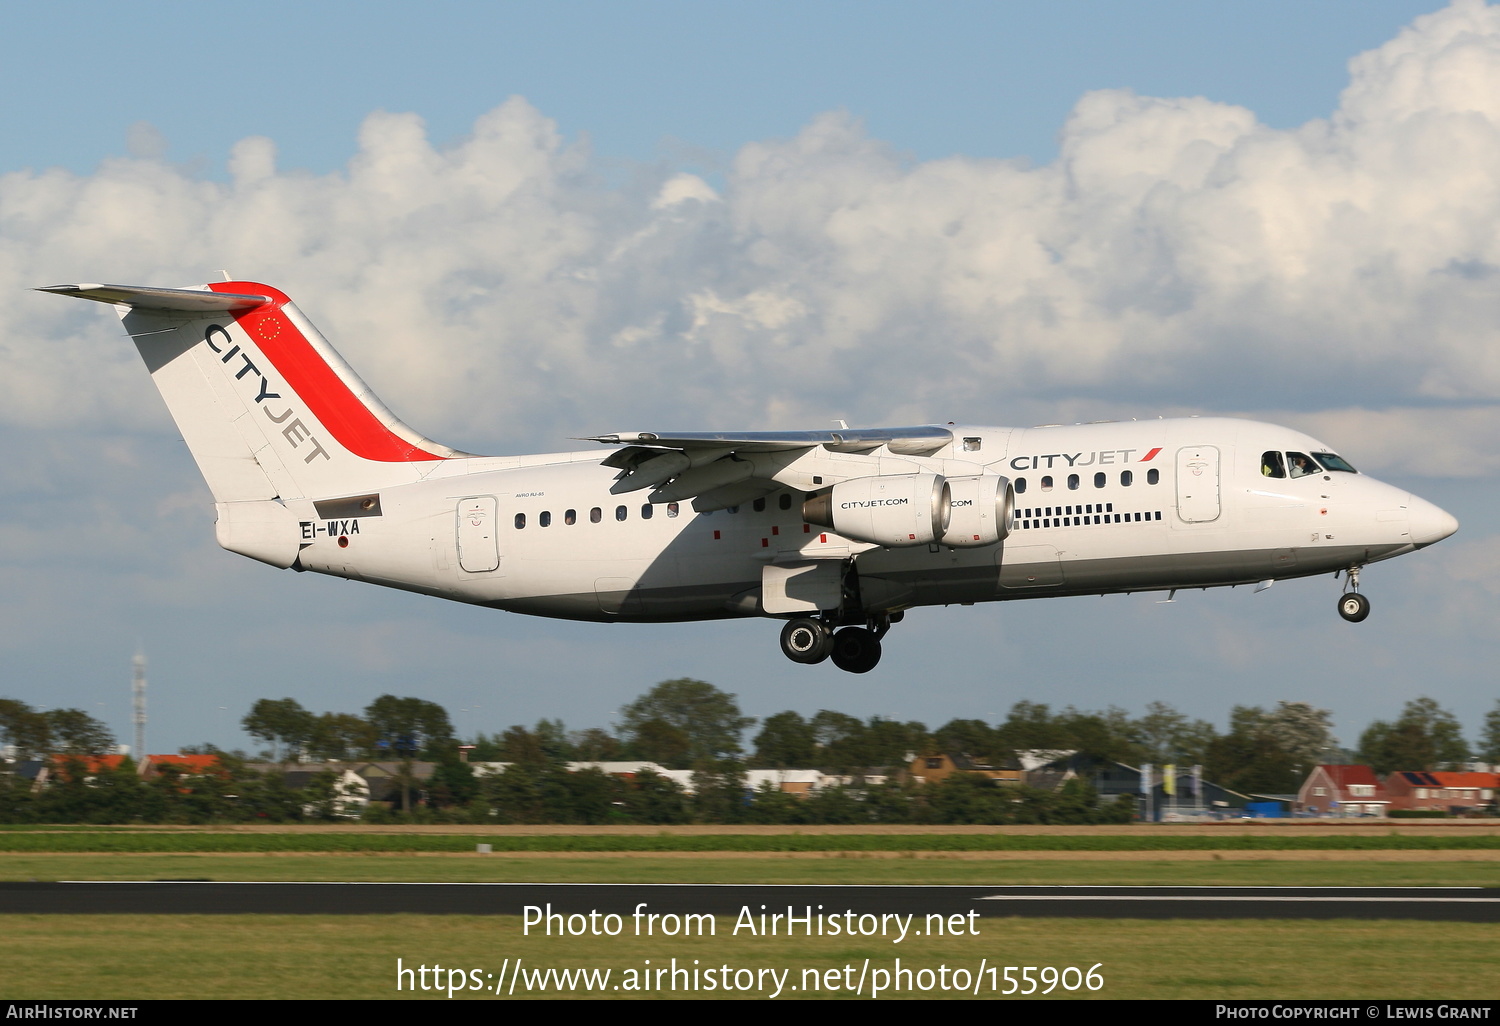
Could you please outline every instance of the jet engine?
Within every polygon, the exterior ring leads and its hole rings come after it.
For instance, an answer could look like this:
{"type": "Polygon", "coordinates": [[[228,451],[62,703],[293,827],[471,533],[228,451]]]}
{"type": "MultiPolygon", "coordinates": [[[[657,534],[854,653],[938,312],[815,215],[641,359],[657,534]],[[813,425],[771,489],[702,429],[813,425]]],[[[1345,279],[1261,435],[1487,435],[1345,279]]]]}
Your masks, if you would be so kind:
{"type": "Polygon", "coordinates": [[[948,525],[941,538],[942,544],[953,547],[982,547],[995,544],[1007,536],[1012,524],[1014,509],[1014,490],[1009,478],[995,475],[981,475],[967,478],[950,478],[947,482],[951,496],[951,511],[948,525]]]}
{"type": "Polygon", "coordinates": [[[942,538],[949,525],[951,496],[947,481],[943,476],[925,473],[912,475],[892,475],[853,479],[813,494],[803,504],[803,517],[807,522],[827,527],[848,538],[891,547],[904,547],[930,544],[942,538]]]}

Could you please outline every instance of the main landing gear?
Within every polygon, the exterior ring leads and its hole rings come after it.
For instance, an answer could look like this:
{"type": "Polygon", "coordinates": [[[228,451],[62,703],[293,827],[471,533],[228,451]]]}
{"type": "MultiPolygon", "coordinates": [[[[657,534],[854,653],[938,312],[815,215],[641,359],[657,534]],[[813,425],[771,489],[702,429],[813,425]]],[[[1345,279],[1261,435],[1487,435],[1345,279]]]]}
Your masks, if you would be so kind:
{"type": "Polygon", "coordinates": [[[866,673],[875,668],[882,655],[881,639],[888,630],[893,619],[899,619],[899,612],[895,617],[883,616],[878,621],[872,620],[868,627],[846,626],[835,631],[833,625],[823,620],[808,618],[796,618],[787,622],[781,632],[781,646],[784,654],[797,663],[816,664],[830,658],[838,668],[850,673],[866,673]]]}
{"type": "Polygon", "coordinates": [[[1356,565],[1349,568],[1346,573],[1345,591],[1341,596],[1338,603],[1338,610],[1341,617],[1347,621],[1357,623],[1366,619],[1370,611],[1370,601],[1358,592],[1360,567],[1356,565]]]}

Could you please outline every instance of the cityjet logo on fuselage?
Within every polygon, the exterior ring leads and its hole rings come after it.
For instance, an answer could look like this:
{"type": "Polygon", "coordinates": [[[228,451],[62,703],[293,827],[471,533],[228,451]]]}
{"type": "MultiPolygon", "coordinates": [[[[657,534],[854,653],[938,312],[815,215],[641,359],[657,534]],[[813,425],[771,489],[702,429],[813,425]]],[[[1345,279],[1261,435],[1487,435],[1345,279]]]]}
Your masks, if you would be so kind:
{"type": "Polygon", "coordinates": [[[281,395],[270,390],[268,379],[221,325],[212,324],[205,330],[204,340],[213,352],[220,355],[221,363],[229,365],[237,355],[243,363],[234,377],[237,381],[251,375],[252,387],[258,377],[258,390],[254,400],[262,409],[268,419],[274,424],[293,449],[300,448],[305,440],[312,448],[304,458],[304,463],[310,463],[318,456],[331,461],[330,456],[299,418],[292,418],[293,409],[290,405],[278,416],[270,405],[262,405],[268,400],[282,399],[281,395]]]}
{"type": "Polygon", "coordinates": [[[1138,449],[1106,450],[1073,454],[1054,454],[1014,457],[1009,462],[1010,468],[1018,471],[1059,468],[1071,468],[1150,461],[1162,451],[1162,447],[1154,447],[1138,460],[1131,459],[1138,449]]]}

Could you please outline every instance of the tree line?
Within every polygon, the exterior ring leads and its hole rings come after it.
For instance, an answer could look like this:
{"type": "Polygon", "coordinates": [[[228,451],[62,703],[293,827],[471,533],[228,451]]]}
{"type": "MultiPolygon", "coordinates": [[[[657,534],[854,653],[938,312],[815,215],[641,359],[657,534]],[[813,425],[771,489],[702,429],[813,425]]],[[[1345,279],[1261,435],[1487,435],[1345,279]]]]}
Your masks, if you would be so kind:
{"type": "MultiPolygon", "coordinates": [[[[1091,712],[1025,700],[1015,703],[1000,724],[958,717],[932,730],[922,723],[873,716],[866,720],[839,711],[821,710],[809,717],[789,709],[762,720],[746,751],[743,738],[758,721],[741,714],[736,698],[701,680],[679,679],[661,683],[623,708],[613,731],[598,726],[570,732],[559,718],[469,739],[473,761],[517,763],[644,760],[677,770],[735,762],[752,769],[816,769],[845,776],[903,765],[911,754],[955,752],[998,767],[1021,751],[1074,751],[1099,762],[1201,765],[1205,777],[1235,791],[1265,793],[1292,793],[1317,763],[1366,763],[1382,774],[1403,769],[1455,769],[1472,758],[1500,764],[1500,703],[1486,718],[1479,744],[1470,748],[1455,717],[1428,696],[1409,701],[1396,721],[1372,722],[1353,749],[1343,748],[1331,731],[1331,712],[1303,702],[1281,701],[1273,708],[1234,705],[1225,733],[1162,702],[1152,702],[1138,718],[1117,707],[1091,712]]],[[[313,758],[347,758],[357,750],[365,757],[387,756],[407,737],[426,758],[437,760],[458,746],[445,712],[433,703],[382,696],[359,717],[330,713],[314,716],[291,699],[259,701],[243,723],[248,733],[283,753],[301,751],[313,758]]]]}
{"type": "MultiPolygon", "coordinates": [[[[1370,724],[1353,751],[1340,748],[1330,729],[1331,713],[1305,703],[1280,701],[1274,709],[1235,705],[1226,733],[1157,701],[1137,718],[1118,708],[1087,711],[1020,700],[999,724],[960,717],[931,730],[921,723],[822,710],[808,717],[791,709],[760,720],[746,750],[745,737],[758,721],[741,713],[735,697],[701,680],[664,681],[622,709],[616,725],[571,731],[557,718],[461,741],[445,708],[420,698],[381,695],[358,713],[312,712],[292,698],[258,700],[241,722],[248,734],[267,747],[258,755],[283,767],[369,760],[437,763],[421,787],[421,805],[405,796],[394,804],[409,814],[505,822],[1076,822],[1124,813],[1100,807],[1085,781],[1056,792],[998,789],[964,776],[922,787],[897,780],[869,787],[863,778],[906,766],[907,756],[948,752],[1000,767],[1021,751],[1072,751],[1101,762],[1202,765],[1205,778],[1242,793],[1292,793],[1316,762],[1365,762],[1380,772],[1454,767],[1473,756],[1500,763],[1500,705],[1487,716],[1478,746],[1469,747],[1455,718],[1430,697],[1409,701],[1398,719],[1370,724]],[[746,795],[743,772],[756,769],[816,769],[849,777],[855,784],[802,799],[773,789],[746,795]],[[644,760],[694,772],[692,793],[669,778],[643,772],[630,781],[596,771],[566,772],[568,762],[644,760]],[[471,746],[472,761],[512,763],[505,772],[477,776],[458,756],[460,742],[471,746]]],[[[149,782],[134,777],[134,767],[86,773],[80,763],[58,774],[55,786],[36,794],[12,776],[0,783],[0,819],[98,822],[329,818],[338,814],[337,774],[330,768],[299,788],[287,787],[280,773],[256,773],[247,756],[206,746],[188,750],[219,754],[223,770],[209,779],[183,780],[175,767],[149,782]]],[[[15,699],[0,699],[0,740],[22,758],[103,754],[115,745],[108,730],[79,709],[37,711],[15,699]]],[[[369,816],[389,814],[379,805],[369,816]]]]}
{"type": "Polygon", "coordinates": [[[115,739],[106,726],[82,710],[71,708],[39,711],[16,699],[0,698],[0,745],[13,749],[19,759],[43,758],[52,754],[102,754],[115,748],[115,739]]]}
{"type": "MultiPolygon", "coordinates": [[[[590,769],[570,773],[559,763],[512,764],[502,772],[478,777],[470,764],[454,761],[439,764],[408,810],[373,801],[359,817],[365,823],[666,824],[705,823],[792,824],[1077,824],[1130,822],[1136,810],[1129,797],[1102,805],[1092,784],[1075,778],[1056,791],[1022,787],[996,788],[977,776],[959,775],[924,785],[893,781],[860,788],[845,786],[824,788],[804,799],[768,785],[747,789],[743,768],[733,763],[693,772],[691,791],[673,779],[646,770],[630,779],[590,769]]],[[[13,774],[0,774],[0,823],[115,823],[334,822],[349,818],[337,773],[324,767],[302,786],[291,786],[282,772],[259,772],[231,753],[221,753],[217,769],[205,774],[189,774],[176,766],[164,766],[156,777],[141,779],[128,757],[113,766],[88,766],[83,756],[68,756],[49,787],[38,791],[13,774]]]]}

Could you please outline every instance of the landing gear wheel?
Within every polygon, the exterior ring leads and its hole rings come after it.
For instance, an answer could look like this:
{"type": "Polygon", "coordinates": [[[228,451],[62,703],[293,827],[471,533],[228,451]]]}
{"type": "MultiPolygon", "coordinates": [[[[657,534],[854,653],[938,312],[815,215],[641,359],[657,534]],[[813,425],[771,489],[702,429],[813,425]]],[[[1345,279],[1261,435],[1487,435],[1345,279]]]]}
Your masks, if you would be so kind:
{"type": "Polygon", "coordinates": [[[868,673],[878,664],[882,653],[880,641],[873,631],[860,627],[845,627],[833,636],[832,659],[840,669],[853,673],[868,673]]]}
{"type": "Polygon", "coordinates": [[[1370,613],[1370,601],[1360,593],[1350,592],[1341,596],[1338,606],[1339,615],[1348,622],[1362,622],[1370,613]]]}
{"type": "Polygon", "coordinates": [[[833,646],[833,637],[820,621],[808,618],[797,618],[787,622],[781,631],[780,642],[784,654],[793,661],[806,664],[817,664],[828,657],[833,646]]]}

